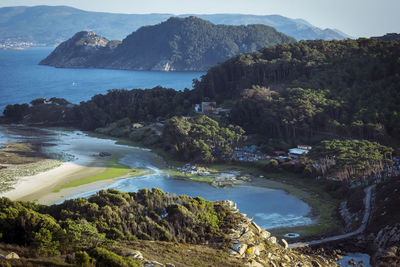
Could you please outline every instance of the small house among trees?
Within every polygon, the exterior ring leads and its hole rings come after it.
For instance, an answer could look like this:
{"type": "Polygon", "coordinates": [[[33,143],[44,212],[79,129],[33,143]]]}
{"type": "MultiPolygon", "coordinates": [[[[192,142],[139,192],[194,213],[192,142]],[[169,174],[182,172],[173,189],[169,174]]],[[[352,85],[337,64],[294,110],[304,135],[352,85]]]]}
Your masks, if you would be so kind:
{"type": "Polygon", "coordinates": [[[216,102],[203,102],[201,103],[202,113],[206,114],[213,113],[216,109],[216,102]]]}

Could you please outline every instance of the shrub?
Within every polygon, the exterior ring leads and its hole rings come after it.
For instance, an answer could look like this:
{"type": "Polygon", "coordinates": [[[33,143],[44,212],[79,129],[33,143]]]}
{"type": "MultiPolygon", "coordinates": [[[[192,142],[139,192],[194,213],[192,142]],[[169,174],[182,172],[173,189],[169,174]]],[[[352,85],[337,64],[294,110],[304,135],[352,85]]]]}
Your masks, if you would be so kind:
{"type": "Polygon", "coordinates": [[[103,248],[96,248],[91,251],[90,255],[96,259],[96,266],[101,267],[137,267],[142,266],[140,263],[135,260],[127,258],[125,258],[103,248]]]}
{"type": "Polygon", "coordinates": [[[84,251],[79,251],[75,253],[75,262],[78,266],[82,267],[86,267],[91,265],[91,259],[89,255],[84,251]]]}

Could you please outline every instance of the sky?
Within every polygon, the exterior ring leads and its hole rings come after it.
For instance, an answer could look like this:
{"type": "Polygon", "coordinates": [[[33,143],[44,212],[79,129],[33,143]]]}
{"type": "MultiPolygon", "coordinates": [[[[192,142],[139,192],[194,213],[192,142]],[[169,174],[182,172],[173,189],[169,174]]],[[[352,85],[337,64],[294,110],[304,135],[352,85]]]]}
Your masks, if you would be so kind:
{"type": "Polygon", "coordinates": [[[400,33],[400,0],[200,0],[111,0],[0,0],[0,7],[12,6],[57,5],[63,5],[70,6],[85,10],[118,13],[145,14],[149,13],[196,14],[233,13],[264,15],[278,14],[291,18],[301,18],[306,20],[315,26],[322,28],[333,28],[338,29],[353,37],[362,37],[379,36],[389,32],[395,32],[400,33]]]}

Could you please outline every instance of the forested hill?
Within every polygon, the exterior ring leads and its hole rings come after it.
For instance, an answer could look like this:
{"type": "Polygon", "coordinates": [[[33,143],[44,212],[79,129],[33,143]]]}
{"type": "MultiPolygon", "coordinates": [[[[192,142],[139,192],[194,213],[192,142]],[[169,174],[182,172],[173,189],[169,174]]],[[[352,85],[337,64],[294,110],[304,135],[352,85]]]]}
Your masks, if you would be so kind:
{"type": "MultiPolygon", "coordinates": [[[[93,31],[109,39],[121,39],[133,31],[143,26],[156,24],[166,20],[174,14],[124,14],[91,12],[77,9],[65,6],[36,6],[32,7],[20,6],[18,7],[10,7],[0,8],[0,43],[5,42],[17,43],[22,42],[30,42],[34,45],[41,45],[54,46],[68,39],[75,33],[84,30],[93,31]]],[[[321,29],[301,19],[292,19],[278,15],[270,15],[262,16],[238,14],[222,14],[200,15],[193,15],[217,24],[236,25],[261,24],[273,27],[282,32],[299,40],[304,39],[325,39],[325,40],[346,38],[347,36],[330,29],[321,29]]],[[[179,17],[188,17],[188,15],[179,15],[179,17]]]]}
{"type": "Polygon", "coordinates": [[[159,88],[127,91],[121,90],[110,91],[106,96],[98,95],[76,107],[77,112],[65,117],[61,111],[57,117],[54,112],[34,112],[37,105],[8,105],[4,112],[6,119],[13,121],[20,121],[26,117],[35,122],[67,122],[92,130],[128,117],[131,122],[166,120],[176,115],[193,115],[193,106],[204,101],[216,100],[218,106],[224,106],[231,109],[227,123],[241,126],[249,134],[256,133],[266,138],[290,139],[296,143],[308,142],[313,143],[319,140],[335,138],[372,139],[391,146],[397,146],[400,135],[400,42],[386,42],[374,39],[360,39],[339,41],[304,41],[265,48],[257,52],[240,55],[210,69],[199,81],[194,81],[194,90],[181,92],[159,88]]]}
{"type": "Polygon", "coordinates": [[[272,137],[288,137],[311,136],[317,134],[343,135],[362,138],[385,139],[389,136],[393,138],[400,138],[400,61],[400,42],[385,42],[373,39],[360,39],[358,40],[328,41],[305,41],[266,48],[250,54],[243,54],[212,68],[199,81],[195,82],[195,91],[198,99],[206,98],[215,99],[220,104],[228,100],[234,103],[231,116],[233,122],[242,126],[249,132],[257,132],[272,137]]]}
{"type": "Polygon", "coordinates": [[[383,36],[373,37],[371,38],[378,39],[384,41],[389,41],[387,42],[394,41],[400,41],[400,34],[396,33],[388,33],[383,36]]]}
{"type": "MultiPolygon", "coordinates": [[[[294,42],[294,39],[276,31],[273,27],[262,25],[234,26],[218,25],[195,17],[181,18],[173,17],[160,24],[143,27],[126,37],[121,44],[115,43],[116,47],[110,50],[104,49],[109,47],[108,42],[101,43],[93,42],[93,33],[84,34],[79,33],[69,40],[63,43],[47,58],[40,64],[62,67],[84,67],[167,71],[203,71],[240,53],[252,52],[267,46],[288,42],[294,42]]],[[[96,40],[105,39],[99,36],[95,36],[96,40]]]]}

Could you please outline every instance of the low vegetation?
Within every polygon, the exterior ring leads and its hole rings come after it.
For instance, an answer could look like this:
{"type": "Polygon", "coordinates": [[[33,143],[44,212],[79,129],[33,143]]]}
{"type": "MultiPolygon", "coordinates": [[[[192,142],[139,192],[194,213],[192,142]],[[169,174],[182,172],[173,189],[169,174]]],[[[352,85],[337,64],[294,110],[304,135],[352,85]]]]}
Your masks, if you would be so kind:
{"type": "Polygon", "coordinates": [[[0,237],[2,242],[28,246],[35,249],[37,255],[56,255],[73,251],[86,251],[93,256],[93,249],[101,247],[105,249],[111,248],[115,241],[140,239],[185,242],[196,244],[207,242],[222,244],[229,244],[229,239],[227,235],[232,227],[239,222],[241,215],[233,214],[229,208],[200,198],[194,198],[186,196],[175,196],[154,188],[152,191],[143,188],[136,193],[123,193],[115,190],[101,191],[87,199],[81,199],[69,200],[60,205],[46,206],[22,202],[14,202],[4,198],[0,199],[0,237]]]}

